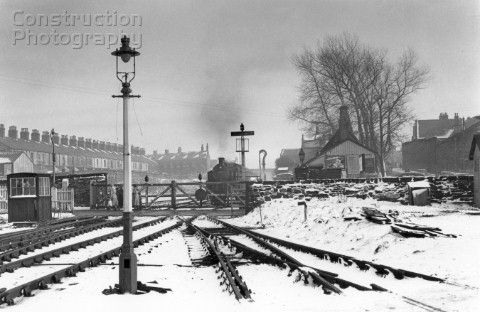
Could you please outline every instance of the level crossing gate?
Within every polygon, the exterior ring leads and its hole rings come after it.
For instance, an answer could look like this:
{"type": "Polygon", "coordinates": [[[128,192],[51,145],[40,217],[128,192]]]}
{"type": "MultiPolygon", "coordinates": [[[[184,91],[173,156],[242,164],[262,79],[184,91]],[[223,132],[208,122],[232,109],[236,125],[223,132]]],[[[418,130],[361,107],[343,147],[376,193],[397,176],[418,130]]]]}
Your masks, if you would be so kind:
{"type": "MultiPolygon", "coordinates": [[[[249,209],[252,205],[251,182],[242,181],[234,182],[182,182],[178,183],[174,180],[169,183],[155,183],[133,184],[132,201],[133,210],[181,209],[179,208],[221,208],[232,207],[245,208],[249,209]]],[[[118,209],[122,206],[122,191],[123,184],[116,184],[114,186],[118,202],[117,207],[111,202],[112,194],[112,185],[108,185],[104,183],[92,183],[90,194],[90,205],[91,209],[101,209],[105,208],[118,209]]]]}

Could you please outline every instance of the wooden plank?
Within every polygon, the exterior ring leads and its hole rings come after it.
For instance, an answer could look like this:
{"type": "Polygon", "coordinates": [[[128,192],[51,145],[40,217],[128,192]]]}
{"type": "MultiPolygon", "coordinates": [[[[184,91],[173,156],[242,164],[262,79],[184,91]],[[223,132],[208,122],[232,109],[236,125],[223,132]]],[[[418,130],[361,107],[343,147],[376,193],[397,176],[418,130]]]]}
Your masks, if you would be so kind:
{"type": "Polygon", "coordinates": [[[164,190],[151,201],[152,202],[145,207],[148,208],[158,199],[162,196],[169,190],[171,186],[170,184],[166,184],[167,188],[164,190]]]}
{"type": "Polygon", "coordinates": [[[209,188],[205,186],[205,190],[216,198],[225,206],[227,206],[225,202],[214,193],[209,189],[207,189],[209,188]]]}
{"type": "Polygon", "coordinates": [[[184,194],[192,201],[198,206],[200,206],[200,204],[196,201],[197,200],[193,198],[187,193],[186,193],[177,183],[176,188],[179,190],[184,194]]]}

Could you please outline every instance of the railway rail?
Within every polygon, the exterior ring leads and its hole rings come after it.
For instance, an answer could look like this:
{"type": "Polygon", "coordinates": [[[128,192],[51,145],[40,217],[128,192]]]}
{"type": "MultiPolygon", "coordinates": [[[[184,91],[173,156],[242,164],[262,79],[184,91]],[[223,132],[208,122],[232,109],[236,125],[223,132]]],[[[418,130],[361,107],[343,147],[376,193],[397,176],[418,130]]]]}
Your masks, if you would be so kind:
{"type": "MultiPolygon", "coordinates": [[[[75,263],[55,272],[44,275],[35,279],[9,289],[0,289],[0,305],[5,304],[10,305],[14,304],[14,299],[21,296],[30,297],[33,290],[42,289],[48,289],[47,284],[59,283],[62,278],[75,276],[79,272],[83,272],[88,267],[94,267],[101,263],[104,263],[112,258],[120,255],[121,245],[119,246],[75,263]]],[[[120,236],[123,231],[116,232],[66,246],[24,259],[3,265],[2,268],[8,268],[7,272],[12,272],[16,269],[22,267],[28,267],[54,257],[59,257],[63,254],[67,254],[73,251],[78,250],[114,237],[120,236]]],[[[134,247],[137,247],[157,238],[180,226],[182,222],[177,222],[176,224],[147,235],[133,241],[134,247]]],[[[157,224],[166,218],[160,218],[141,224],[135,225],[133,230],[157,224]]]]}
{"type": "Polygon", "coordinates": [[[41,237],[45,235],[52,234],[65,228],[80,227],[84,226],[88,224],[92,224],[99,223],[105,220],[101,218],[81,217],[80,220],[77,218],[73,218],[69,221],[60,223],[55,223],[51,225],[47,225],[41,226],[35,229],[23,231],[20,233],[14,232],[10,234],[2,234],[0,237],[0,252],[33,243],[41,237]]]}
{"type": "Polygon", "coordinates": [[[52,244],[71,238],[106,227],[116,227],[122,225],[122,219],[100,222],[91,225],[87,225],[59,231],[38,236],[28,240],[6,245],[0,246],[0,250],[4,250],[0,255],[0,266],[6,261],[10,261],[20,256],[52,244]]]}
{"type": "Polygon", "coordinates": [[[209,254],[215,259],[212,259],[218,267],[215,272],[219,274],[218,279],[223,279],[220,282],[220,286],[224,286],[226,291],[234,295],[237,300],[243,299],[252,300],[251,292],[239,274],[236,268],[225,254],[221,251],[217,240],[211,240],[207,237],[208,233],[207,232],[192,224],[191,221],[184,221],[187,225],[186,233],[192,236],[196,236],[200,240],[202,244],[209,252],[209,254]]]}
{"type": "Polygon", "coordinates": [[[311,247],[283,240],[262,234],[249,230],[245,230],[212,217],[207,217],[213,222],[221,224],[226,227],[244,233],[256,241],[259,239],[272,242],[276,244],[290,249],[312,254],[323,260],[328,260],[335,263],[343,263],[347,266],[351,266],[355,263],[361,271],[366,271],[372,268],[376,270],[376,274],[382,276],[388,275],[390,271],[396,279],[402,279],[405,277],[409,277],[413,278],[418,277],[430,281],[445,282],[445,279],[440,278],[424,274],[402,269],[394,268],[393,267],[368,261],[357,259],[353,257],[341,254],[311,247]]]}

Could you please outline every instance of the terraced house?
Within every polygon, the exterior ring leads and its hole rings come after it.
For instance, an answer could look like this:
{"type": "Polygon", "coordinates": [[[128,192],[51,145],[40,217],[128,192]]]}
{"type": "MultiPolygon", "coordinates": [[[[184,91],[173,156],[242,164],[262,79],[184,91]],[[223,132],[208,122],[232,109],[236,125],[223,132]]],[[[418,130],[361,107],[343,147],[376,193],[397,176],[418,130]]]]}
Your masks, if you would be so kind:
{"type": "MultiPolygon", "coordinates": [[[[52,138],[49,131],[43,131],[42,134],[35,128],[30,135],[28,128],[21,128],[19,138],[16,126],[10,126],[7,135],[3,124],[0,124],[0,151],[8,152],[15,151],[23,152],[33,160],[34,172],[39,173],[49,173],[53,172],[53,159],[52,155],[54,147],[56,156],[55,169],[55,173],[87,173],[104,172],[108,173],[109,181],[120,184],[123,180],[123,145],[73,136],[61,135],[55,134],[52,138]]],[[[156,162],[145,156],[145,149],[132,146],[132,174],[134,183],[138,183],[144,180],[145,174],[155,178],[158,171],[156,162]]]]}

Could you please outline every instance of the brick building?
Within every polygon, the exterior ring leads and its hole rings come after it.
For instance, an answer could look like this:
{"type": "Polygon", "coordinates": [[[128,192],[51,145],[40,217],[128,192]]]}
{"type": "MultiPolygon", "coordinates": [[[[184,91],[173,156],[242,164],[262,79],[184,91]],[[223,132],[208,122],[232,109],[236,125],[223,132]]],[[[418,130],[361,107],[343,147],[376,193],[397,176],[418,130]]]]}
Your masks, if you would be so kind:
{"type": "Polygon", "coordinates": [[[420,169],[424,169],[430,173],[438,174],[442,171],[448,171],[469,173],[473,173],[473,165],[468,159],[472,139],[474,134],[480,131],[480,117],[468,118],[460,118],[456,113],[454,119],[448,119],[448,114],[442,113],[438,120],[417,120],[413,128],[413,141],[403,143],[402,148],[402,153],[403,169],[406,171],[414,171],[420,169]]]}
{"type": "Polygon", "coordinates": [[[148,156],[158,164],[157,169],[157,173],[163,177],[173,179],[196,179],[200,172],[205,179],[207,177],[207,173],[212,167],[208,146],[207,143],[206,149],[202,143],[200,151],[187,152],[183,152],[181,147],[179,147],[177,153],[172,153],[166,149],[164,154],[159,154],[155,150],[153,154],[148,156]]]}
{"type": "MultiPolygon", "coordinates": [[[[49,131],[45,131],[41,134],[37,129],[32,130],[30,135],[28,128],[21,128],[19,138],[16,126],[10,126],[7,135],[3,124],[0,124],[0,152],[24,152],[33,162],[33,171],[36,173],[53,173],[53,162],[52,158],[53,148],[51,140],[54,142],[56,159],[55,168],[55,173],[87,173],[104,172],[108,173],[109,181],[117,183],[123,182],[123,145],[80,137],[55,134],[52,138],[49,131]]],[[[134,183],[143,181],[146,174],[154,178],[157,173],[157,163],[148,158],[145,154],[145,149],[132,146],[132,175],[134,183]]]]}

